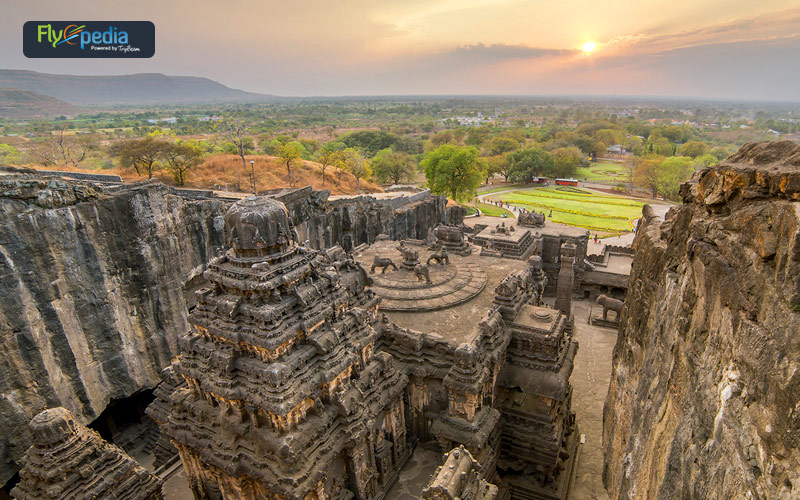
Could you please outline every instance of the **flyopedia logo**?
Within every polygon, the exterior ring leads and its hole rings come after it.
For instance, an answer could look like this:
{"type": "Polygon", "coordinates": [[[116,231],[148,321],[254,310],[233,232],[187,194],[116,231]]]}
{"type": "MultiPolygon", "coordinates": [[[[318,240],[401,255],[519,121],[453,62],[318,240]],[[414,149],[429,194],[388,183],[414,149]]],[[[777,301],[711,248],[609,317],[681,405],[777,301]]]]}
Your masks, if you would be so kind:
{"type": "Polygon", "coordinates": [[[23,51],[26,57],[33,58],[149,58],[155,53],[155,29],[153,23],[146,21],[107,21],[73,22],[29,21],[23,27],[23,51]]]}

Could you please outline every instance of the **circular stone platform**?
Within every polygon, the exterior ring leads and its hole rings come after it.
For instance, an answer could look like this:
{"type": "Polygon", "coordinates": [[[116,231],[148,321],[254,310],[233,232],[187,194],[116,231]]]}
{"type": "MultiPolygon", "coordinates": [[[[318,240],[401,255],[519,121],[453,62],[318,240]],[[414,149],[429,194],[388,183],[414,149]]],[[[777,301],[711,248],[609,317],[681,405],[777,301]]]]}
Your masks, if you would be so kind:
{"type": "MultiPolygon", "coordinates": [[[[369,271],[375,255],[390,258],[400,268],[397,270],[387,269],[384,275],[378,267],[371,276],[374,281],[372,288],[382,299],[380,309],[390,311],[427,311],[440,309],[463,303],[478,295],[486,285],[487,276],[484,270],[476,263],[455,255],[450,254],[450,264],[443,265],[432,263],[428,266],[431,283],[418,279],[413,271],[404,269],[400,266],[402,259],[396,248],[398,242],[378,242],[356,258],[369,271]]],[[[420,263],[424,263],[432,252],[425,247],[412,246],[418,251],[420,263]]]]}

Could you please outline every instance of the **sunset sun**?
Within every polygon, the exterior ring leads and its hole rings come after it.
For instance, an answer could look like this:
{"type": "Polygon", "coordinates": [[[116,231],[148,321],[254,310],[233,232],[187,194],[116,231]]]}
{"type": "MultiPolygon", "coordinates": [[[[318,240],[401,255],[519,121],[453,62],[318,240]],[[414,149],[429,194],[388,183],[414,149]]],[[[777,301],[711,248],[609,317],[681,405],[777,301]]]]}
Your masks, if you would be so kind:
{"type": "Polygon", "coordinates": [[[581,47],[582,51],[587,54],[589,54],[593,52],[596,48],[596,42],[591,41],[584,43],[581,47]]]}

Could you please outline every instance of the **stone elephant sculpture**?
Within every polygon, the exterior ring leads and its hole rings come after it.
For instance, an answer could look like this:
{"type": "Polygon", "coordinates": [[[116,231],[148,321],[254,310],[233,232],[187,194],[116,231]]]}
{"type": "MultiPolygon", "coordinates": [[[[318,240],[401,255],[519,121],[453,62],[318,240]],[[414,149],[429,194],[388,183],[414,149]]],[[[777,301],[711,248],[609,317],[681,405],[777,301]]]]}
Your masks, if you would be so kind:
{"type": "Polygon", "coordinates": [[[383,268],[381,274],[385,274],[387,268],[392,267],[396,271],[398,270],[397,266],[393,262],[391,259],[382,257],[375,255],[370,271],[370,273],[374,273],[377,267],[383,268]]]}
{"type": "Polygon", "coordinates": [[[619,321],[620,314],[624,303],[620,300],[610,297],[602,293],[597,299],[597,303],[603,307],[603,320],[607,320],[607,315],[609,310],[615,311],[615,320],[619,321]]]}

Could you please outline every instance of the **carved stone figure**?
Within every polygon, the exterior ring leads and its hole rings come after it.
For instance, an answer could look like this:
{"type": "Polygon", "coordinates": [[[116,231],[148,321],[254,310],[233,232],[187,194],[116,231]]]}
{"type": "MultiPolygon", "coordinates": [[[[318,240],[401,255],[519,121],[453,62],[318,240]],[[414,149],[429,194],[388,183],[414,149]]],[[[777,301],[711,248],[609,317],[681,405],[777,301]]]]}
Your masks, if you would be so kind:
{"type": "Polygon", "coordinates": [[[427,283],[432,283],[430,277],[429,273],[429,269],[427,265],[419,264],[414,267],[414,273],[418,281],[420,281],[424,278],[427,283]]]}
{"type": "Polygon", "coordinates": [[[374,273],[377,266],[382,268],[381,274],[385,274],[387,268],[391,266],[396,272],[398,269],[391,259],[382,257],[376,255],[374,258],[370,271],[370,273],[374,273]]]}
{"type": "Polygon", "coordinates": [[[403,260],[402,265],[404,269],[412,270],[419,262],[418,250],[411,248],[406,245],[405,241],[401,241],[399,245],[396,248],[402,256],[403,260]]]}
{"type": "Polygon", "coordinates": [[[441,265],[444,264],[449,264],[449,256],[446,248],[442,247],[441,249],[435,252],[431,253],[426,262],[428,266],[432,261],[436,261],[436,263],[441,265]]]}
{"type": "Polygon", "coordinates": [[[542,260],[540,256],[534,255],[529,258],[528,261],[531,277],[531,282],[534,294],[531,300],[533,305],[542,306],[542,296],[548,281],[542,267],[542,260]]]}
{"type": "Polygon", "coordinates": [[[526,210],[526,211],[520,213],[518,220],[518,225],[528,227],[540,227],[544,226],[545,221],[545,217],[543,213],[539,213],[534,211],[531,212],[526,210]]]}
{"type": "Polygon", "coordinates": [[[619,316],[621,312],[624,302],[620,300],[606,296],[603,294],[597,297],[597,303],[603,306],[603,320],[607,320],[607,314],[609,310],[615,311],[615,320],[619,321],[619,316]]]}

